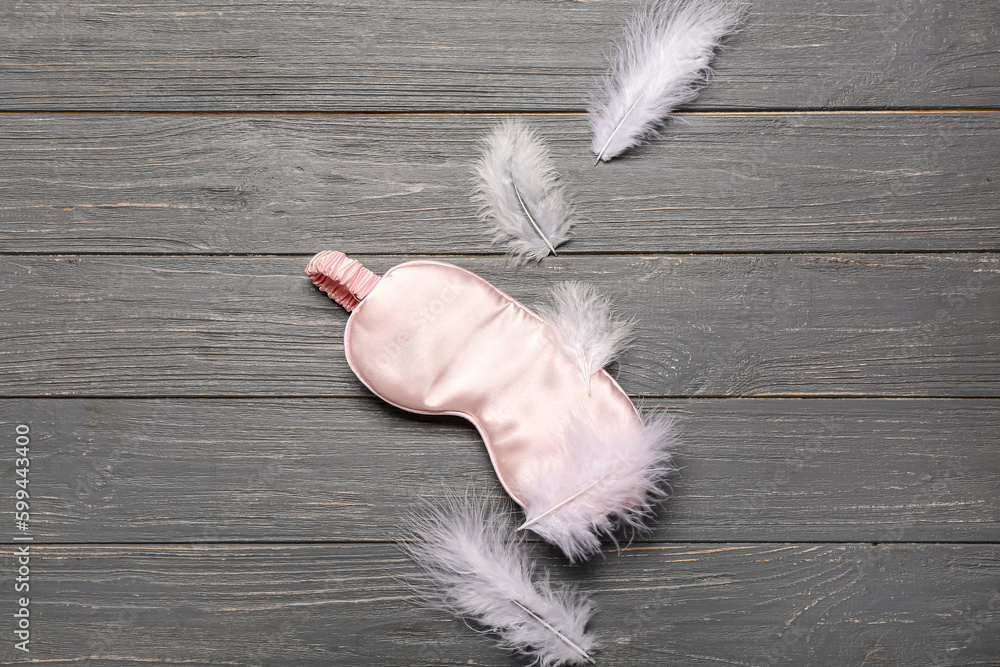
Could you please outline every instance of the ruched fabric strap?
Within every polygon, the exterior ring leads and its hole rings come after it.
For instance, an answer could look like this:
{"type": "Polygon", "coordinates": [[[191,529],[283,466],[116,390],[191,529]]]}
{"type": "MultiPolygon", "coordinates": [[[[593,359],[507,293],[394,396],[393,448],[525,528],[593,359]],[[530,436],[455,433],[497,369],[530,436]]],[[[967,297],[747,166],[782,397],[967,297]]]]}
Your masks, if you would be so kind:
{"type": "Polygon", "coordinates": [[[381,279],[378,275],[368,270],[359,261],[348,258],[344,253],[333,251],[323,251],[312,257],[307,266],[306,272],[316,286],[350,312],[371,292],[381,279]]]}

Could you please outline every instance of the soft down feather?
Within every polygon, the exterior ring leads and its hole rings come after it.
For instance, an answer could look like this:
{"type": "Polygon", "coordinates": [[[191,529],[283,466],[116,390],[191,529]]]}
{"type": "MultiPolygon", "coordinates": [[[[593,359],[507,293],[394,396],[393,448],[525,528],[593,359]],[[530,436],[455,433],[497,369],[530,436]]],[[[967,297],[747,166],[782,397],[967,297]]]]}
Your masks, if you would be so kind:
{"type": "Polygon", "coordinates": [[[600,537],[605,534],[613,538],[619,529],[642,531],[645,522],[652,514],[654,504],[666,497],[664,482],[675,471],[670,450],[676,441],[673,419],[664,413],[644,416],[642,428],[631,434],[601,435],[599,426],[578,419],[567,426],[565,444],[571,453],[572,466],[561,463],[539,473],[539,478],[546,481],[522,493],[528,507],[525,524],[549,542],[559,546],[572,562],[583,560],[600,550],[600,537]]]}
{"type": "Polygon", "coordinates": [[[611,302],[607,297],[600,295],[594,287],[577,282],[568,281],[557,285],[551,291],[551,303],[539,307],[539,313],[557,332],[560,345],[566,353],[580,368],[589,390],[592,375],[613,361],[621,352],[630,339],[634,325],[634,320],[618,318],[614,316],[611,302]]]}
{"type": "Polygon", "coordinates": [[[710,74],[709,65],[722,38],[736,29],[745,7],[737,0],[653,0],[636,9],[624,25],[621,40],[615,44],[610,61],[611,74],[593,96],[589,108],[589,123],[593,134],[592,149],[600,160],[608,161],[655,134],[658,128],[676,107],[694,99],[710,74]]]}
{"type": "Polygon", "coordinates": [[[588,653],[597,645],[594,636],[584,630],[594,608],[587,597],[566,584],[555,590],[550,586],[547,569],[532,581],[537,566],[529,557],[527,546],[515,532],[509,515],[500,511],[482,494],[470,492],[465,495],[449,497],[440,505],[426,504],[425,511],[410,516],[412,539],[401,546],[423,570],[422,576],[411,583],[426,603],[475,622],[497,634],[500,646],[527,654],[544,667],[593,663],[588,653]]]}
{"type": "Polygon", "coordinates": [[[571,228],[576,222],[574,211],[550,159],[549,152],[538,133],[524,121],[516,118],[509,118],[497,126],[482,142],[482,154],[475,164],[476,184],[474,199],[479,205],[478,215],[491,233],[494,243],[507,243],[508,254],[519,262],[528,259],[541,260],[569,238],[571,228]]]}

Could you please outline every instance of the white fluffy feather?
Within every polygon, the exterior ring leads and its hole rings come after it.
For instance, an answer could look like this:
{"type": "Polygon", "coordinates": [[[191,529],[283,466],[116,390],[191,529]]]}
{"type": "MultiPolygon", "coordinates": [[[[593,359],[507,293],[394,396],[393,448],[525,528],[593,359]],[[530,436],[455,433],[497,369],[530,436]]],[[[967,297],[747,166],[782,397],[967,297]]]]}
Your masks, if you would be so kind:
{"type": "Polygon", "coordinates": [[[591,376],[606,366],[618,356],[631,338],[634,325],[634,320],[615,318],[610,299],[598,294],[595,288],[578,282],[566,282],[556,285],[551,292],[551,303],[539,307],[539,313],[557,332],[560,344],[569,357],[574,360],[581,369],[589,390],[591,376]]]}
{"type": "Polygon", "coordinates": [[[588,653],[596,646],[595,637],[584,630],[594,608],[586,596],[567,585],[555,590],[550,587],[547,569],[533,582],[535,563],[529,559],[525,544],[514,532],[509,516],[500,512],[481,495],[471,494],[448,498],[440,507],[428,504],[426,513],[411,517],[411,531],[415,540],[403,544],[403,548],[423,570],[423,578],[411,583],[429,604],[478,623],[497,634],[502,647],[522,652],[534,658],[542,667],[593,662],[588,653]]]}
{"type": "Polygon", "coordinates": [[[502,242],[508,245],[510,255],[520,261],[531,259],[540,260],[569,238],[571,228],[576,222],[575,215],[550,159],[548,150],[537,132],[522,119],[509,118],[496,127],[483,141],[483,153],[476,163],[476,189],[474,199],[480,204],[478,215],[489,227],[495,243],[502,242]]]}
{"type": "Polygon", "coordinates": [[[601,534],[612,536],[621,527],[634,531],[643,530],[645,520],[651,516],[654,504],[666,497],[664,482],[675,471],[670,450],[677,440],[671,416],[661,413],[644,419],[643,427],[635,433],[611,437],[601,436],[596,425],[575,422],[568,427],[565,445],[572,454],[572,467],[561,463],[539,473],[538,478],[547,481],[521,493],[527,507],[525,524],[549,542],[558,545],[572,562],[580,561],[599,551],[601,534]]]}
{"type": "Polygon", "coordinates": [[[745,7],[739,0],[652,0],[634,11],[624,26],[621,41],[616,43],[611,61],[611,76],[605,79],[602,89],[595,93],[588,108],[590,126],[593,133],[592,150],[600,160],[607,161],[655,134],[658,128],[676,107],[694,99],[710,73],[709,65],[722,38],[736,29],[745,7]]]}

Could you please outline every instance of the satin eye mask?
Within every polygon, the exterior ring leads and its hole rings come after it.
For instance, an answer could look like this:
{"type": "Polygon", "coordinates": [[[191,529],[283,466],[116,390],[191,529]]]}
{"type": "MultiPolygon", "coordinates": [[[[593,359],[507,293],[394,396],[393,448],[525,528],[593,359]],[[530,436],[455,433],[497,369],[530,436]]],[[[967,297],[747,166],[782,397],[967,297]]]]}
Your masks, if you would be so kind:
{"type": "Polygon", "coordinates": [[[561,549],[572,560],[580,560],[600,549],[599,536],[625,524],[639,527],[663,493],[660,484],[672,470],[668,448],[673,439],[669,417],[644,419],[615,380],[597,363],[610,341],[601,332],[616,329],[606,302],[580,286],[568,287],[544,319],[475,274],[446,262],[422,260],[398,264],[379,277],[342,253],[326,251],[313,257],[305,270],[316,285],[351,313],[344,334],[345,357],[354,373],[377,397],[413,413],[458,415],[469,420],[480,432],[501,485],[525,511],[525,525],[561,549]]]}

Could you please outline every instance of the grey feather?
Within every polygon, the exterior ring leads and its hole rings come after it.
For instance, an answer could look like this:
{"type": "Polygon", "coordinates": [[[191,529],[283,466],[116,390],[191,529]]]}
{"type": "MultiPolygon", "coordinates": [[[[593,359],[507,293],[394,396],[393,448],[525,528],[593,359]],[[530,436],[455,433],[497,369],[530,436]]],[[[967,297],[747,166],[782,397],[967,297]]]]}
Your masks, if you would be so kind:
{"type": "Polygon", "coordinates": [[[539,307],[539,313],[555,330],[564,351],[580,368],[589,390],[591,376],[606,366],[620,354],[631,338],[635,322],[630,319],[622,319],[615,316],[609,299],[597,293],[595,287],[571,281],[558,284],[551,291],[551,303],[539,307]]]}
{"type": "Polygon", "coordinates": [[[652,517],[655,504],[666,498],[665,482],[676,470],[672,461],[672,450],[677,442],[677,432],[671,415],[658,413],[644,416],[642,427],[633,433],[603,434],[600,425],[578,420],[568,425],[565,444],[573,457],[554,457],[538,471],[539,478],[547,480],[521,494],[531,510],[526,513],[524,528],[529,528],[551,543],[558,545],[572,562],[581,561],[600,550],[600,539],[603,534],[613,538],[621,527],[634,532],[644,532],[646,521],[652,517]],[[565,465],[567,458],[573,462],[565,465]]]}
{"type": "Polygon", "coordinates": [[[441,505],[426,504],[425,511],[410,516],[412,540],[402,544],[403,548],[423,570],[422,577],[409,581],[425,603],[477,623],[498,635],[500,646],[527,654],[544,667],[592,663],[589,653],[596,645],[596,638],[584,630],[593,610],[592,602],[571,586],[550,587],[548,570],[533,579],[537,565],[529,558],[526,544],[514,531],[510,515],[500,511],[481,494],[448,497],[441,505]]]}
{"type": "Polygon", "coordinates": [[[598,161],[607,161],[656,134],[659,127],[676,107],[694,99],[710,74],[709,65],[722,38],[737,29],[746,6],[738,0],[652,0],[637,8],[624,25],[621,40],[615,44],[610,64],[611,74],[593,96],[588,108],[590,126],[593,134],[592,147],[598,161]]]}
{"type": "Polygon", "coordinates": [[[482,143],[482,154],[475,164],[476,184],[474,199],[479,205],[478,215],[491,232],[494,243],[507,243],[509,255],[520,261],[542,259],[569,238],[572,226],[576,223],[575,214],[552,163],[548,150],[537,132],[522,119],[509,118],[494,128],[482,143]]]}

